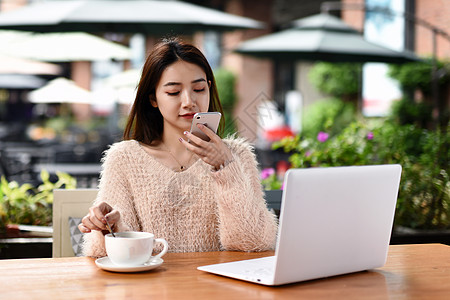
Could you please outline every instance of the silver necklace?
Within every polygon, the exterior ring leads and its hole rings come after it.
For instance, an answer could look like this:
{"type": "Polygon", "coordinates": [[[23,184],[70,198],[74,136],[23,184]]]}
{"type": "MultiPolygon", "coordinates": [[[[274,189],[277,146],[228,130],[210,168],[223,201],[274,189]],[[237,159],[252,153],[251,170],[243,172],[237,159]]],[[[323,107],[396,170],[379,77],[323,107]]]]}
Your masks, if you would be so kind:
{"type": "MultiPolygon", "coordinates": [[[[161,139],[161,142],[164,146],[166,149],[166,150],[178,164],[180,167],[180,171],[184,171],[187,167],[188,166],[185,166],[179,162],[179,161],[175,156],[165,144],[161,139]]],[[[193,155],[193,153],[192,152],[191,154],[188,161],[187,162],[188,165],[191,160],[193,155]]]]}

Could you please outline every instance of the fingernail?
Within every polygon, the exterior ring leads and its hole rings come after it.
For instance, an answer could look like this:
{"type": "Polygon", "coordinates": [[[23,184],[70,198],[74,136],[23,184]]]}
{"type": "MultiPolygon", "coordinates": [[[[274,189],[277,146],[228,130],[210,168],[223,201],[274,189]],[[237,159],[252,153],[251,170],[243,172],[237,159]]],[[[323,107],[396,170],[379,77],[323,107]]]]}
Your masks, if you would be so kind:
{"type": "Polygon", "coordinates": [[[102,218],[102,222],[106,224],[106,218],[102,218]]]}
{"type": "Polygon", "coordinates": [[[184,134],[187,135],[190,133],[188,131],[184,131],[184,134]]]}
{"type": "Polygon", "coordinates": [[[178,139],[180,140],[178,141],[183,142],[183,139],[181,138],[178,139]]]}
{"type": "Polygon", "coordinates": [[[205,126],[203,124],[199,123],[196,125],[200,128],[203,128],[205,126]]]}

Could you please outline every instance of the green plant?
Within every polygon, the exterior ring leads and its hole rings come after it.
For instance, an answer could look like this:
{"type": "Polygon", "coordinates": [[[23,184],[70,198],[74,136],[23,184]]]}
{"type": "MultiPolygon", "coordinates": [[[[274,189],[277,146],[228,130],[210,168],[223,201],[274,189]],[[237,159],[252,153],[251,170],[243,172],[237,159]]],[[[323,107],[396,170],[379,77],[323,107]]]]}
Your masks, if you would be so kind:
{"type": "Polygon", "coordinates": [[[235,91],[236,76],[230,71],[222,68],[218,68],[214,73],[215,78],[219,96],[223,108],[226,127],[225,125],[224,137],[225,136],[232,134],[236,132],[236,125],[233,118],[233,110],[237,99],[235,91]]]}
{"type": "MultiPolygon", "coordinates": [[[[431,95],[432,70],[433,66],[431,58],[430,58],[420,62],[414,62],[398,65],[389,65],[388,76],[397,80],[404,89],[413,89],[411,90],[419,89],[426,95],[431,95]]],[[[450,81],[450,70],[449,63],[444,61],[437,61],[437,68],[441,70],[439,80],[439,85],[444,85],[450,81]]]]}
{"type": "Polygon", "coordinates": [[[326,131],[333,135],[338,133],[355,120],[355,106],[351,103],[342,101],[337,98],[328,98],[316,102],[308,106],[305,110],[303,117],[302,131],[304,135],[313,138],[321,131],[326,131]]]}
{"type": "Polygon", "coordinates": [[[413,228],[429,229],[434,228],[450,228],[450,211],[449,154],[450,138],[443,129],[432,131],[415,126],[411,124],[401,125],[389,121],[377,120],[365,120],[352,123],[339,134],[332,136],[324,132],[320,132],[315,139],[301,136],[285,139],[274,145],[275,149],[281,147],[288,152],[292,152],[290,159],[292,167],[299,168],[356,165],[385,164],[399,163],[403,169],[397,205],[395,224],[413,228]]]}
{"type": "Polygon", "coordinates": [[[278,177],[277,176],[275,169],[271,168],[266,168],[261,171],[261,182],[265,190],[278,190],[282,188],[282,184],[278,177]]]}
{"type": "Polygon", "coordinates": [[[292,154],[289,159],[292,167],[299,168],[323,166],[360,165],[369,163],[373,146],[373,129],[368,125],[361,122],[353,122],[338,134],[333,136],[323,131],[319,132],[316,137],[312,138],[306,137],[299,135],[293,138],[287,138],[273,145],[275,149],[281,147],[287,152],[291,152],[292,154]]]}
{"type": "Polygon", "coordinates": [[[316,64],[315,64],[308,74],[308,77],[311,83],[320,91],[335,97],[351,100],[355,99],[359,90],[359,85],[362,68],[361,64],[353,63],[335,63],[321,62],[316,64]]]}
{"type": "MultiPolygon", "coordinates": [[[[401,126],[401,140],[396,143],[405,142],[405,146],[403,150],[403,156],[395,159],[403,164],[403,172],[398,201],[396,217],[399,224],[414,228],[422,228],[426,229],[435,228],[450,228],[450,194],[449,167],[449,150],[450,141],[449,136],[440,130],[431,131],[425,129],[421,129],[411,125],[401,126]]],[[[389,152],[387,156],[392,157],[389,152]]],[[[400,131],[396,128],[396,132],[400,131]]]]}
{"type": "Polygon", "coordinates": [[[394,101],[391,107],[392,112],[391,115],[391,119],[395,122],[401,125],[414,124],[421,128],[427,128],[432,121],[432,107],[428,104],[423,102],[417,103],[407,98],[398,101],[394,101]]]}
{"type": "Polygon", "coordinates": [[[76,187],[76,180],[68,174],[57,172],[58,179],[56,183],[52,183],[48,172],[44,170],[39,174],[43,183],[36,188],[31,185],[26,183],[21,185],[15,181],[8,182],[4,177],[1,178],[0,187],[0,216],[1,218],[0,229],[3,228],[8,224],[47,225],[51,224],[53,196],[53,189],[62,188],[72,189],[76,187]]]}
{"type": "Polygon", "coordinates": [[[421,126],[427,125],[429,127],[447,126],[449,119],[450,112],[447,100],[450,86],[450,61],[436,61],[437,72],[433,73],[433,64],[431,59],[427,59],[421,62],[417,62],[400,65],[390,65],[388,74],[391,78],[396,79],[404,89],[412,93],[417,91],[421,92],[423,98],[419,101],[427,104],[419,104],[415,107],[410,105],[406,107],[400,107],[408,110],[404,110],[405,116],[409,114],[419,114],[422,122],[421,126]],[[431,122],[427,120],[426,124],[423,123],[424,112],[428,114],[429,106],[436,110],[434,115],[430,115],[431,122]],[[433,93],[434,82],[436,85],[436,94],[433,93]],[[433,74],[436,74],[436,81],[433,81],[433,74]]]}

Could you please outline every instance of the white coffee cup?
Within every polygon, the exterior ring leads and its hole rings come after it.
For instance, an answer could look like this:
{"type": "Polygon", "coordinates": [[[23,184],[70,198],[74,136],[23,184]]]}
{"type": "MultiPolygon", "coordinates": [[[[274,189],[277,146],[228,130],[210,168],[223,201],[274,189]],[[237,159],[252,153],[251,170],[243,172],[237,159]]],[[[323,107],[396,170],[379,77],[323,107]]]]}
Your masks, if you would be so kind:
{"type": "Polygon", "coordinates": [[[142,265],[151,260],[162,257],[168,251],[168,244],[166,240],[159,238],[155,238],[154,234],[146,232],[137,232],[131,231],[129,232],[122,232],[114,233],[115,237],[110,234],[105,235],[105,245],[107,254],[109,258],[115,265],[128,267],[142,265]],[[154,247],[156,243],[162,243],[164,247],[160,253],[154,256],[152,254],[154,247]]]}

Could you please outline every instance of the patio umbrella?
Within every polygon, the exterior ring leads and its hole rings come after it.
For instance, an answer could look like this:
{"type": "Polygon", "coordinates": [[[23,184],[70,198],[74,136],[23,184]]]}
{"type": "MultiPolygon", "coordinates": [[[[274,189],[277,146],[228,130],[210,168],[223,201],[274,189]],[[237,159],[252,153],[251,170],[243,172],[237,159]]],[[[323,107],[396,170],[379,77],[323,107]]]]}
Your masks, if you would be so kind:
{"type": "Polygon", "coordinates": [[[103,80],[104,85],[113,88],[130,87],[134,89],[136,88],[139,82],[142,73],[142,69],[131,69],[112,75],[108,77],[103,80]]]}
{"type": "Polygon", "coordinates": [[[29,32],[9,31],[0,32],[0,39],[3,45],[0,49],[0,53],[20,58],[31,59],[42,61],[53,62],[86,61],[106,60],[110,59],[121,60],[125,60],[131,58],[131,52],[129,48],[124,46],[90,34],[79,32],[34,34],[29,32]]]}
{"type": "Polygon", "coordinates": [[[26,30],[40,32],[66,32],[70,31],[101,32],[144,33],[150,34],[187,33],[202,30],[227,30],[260,28],[263,24],[251,19],[230,14],[192,4],[179,1],[151,1],[101,0],[79,0],[77,1],[48,1],[35,3],[19,9],[0,14],[0,28],[9,29],[26,30]]]}
{"type": "Polygon", "coordinates": [[[107,89],[113,94],[116,102],[122,104],[132,104],[135,98],[137,90],[137,86],[141,77],[142,69],[130,69],[114,75],[104,79],[103,85],[107,89]]]}
{"type": "Polygon", "coordinates": [[[137,86],[141,77],[142,69],[130,69],[119,73],[112,75],[101,80],[92,91],[92,93],[96,101],[96,104],[104,103],[108,104],[111,103],[128,104],[132,104],[136,95],[137,90],[137,86]]]}
{"type": "Polygon", "coordinates": [[[0,74],[27,74],[52,75],[56,75],[60,74],[62,70],[60,66],[54,64],[46,63],[41,62],[27,59],[23,59],[4,55],[0,54],[0,74]]]}
{"type": "Polygon", "coordinates": [[[33,103],[81,103],[90,104],[93,102],[93,98],[91,92],[82,88],[78,86],[71,80],[64,78],[60,77],[49,82],[44,86],[29,93],[28,96],[29,101],[33,103]]]}
{"type": "Polygon", "coordinates": [[[235,51],[239,53],[265,58],[271,58],[277,60],[304,60],[336,62],[372,62],[401,63],[419,60],[414,54],[406,51],[399,52],[387,48],[367,41],[362,37],[358,31],[349,26],[338,18],[327,14],[320,14],[297,20],[293,22],[293,28],[246,41],[240,44],[235,51]]]}

